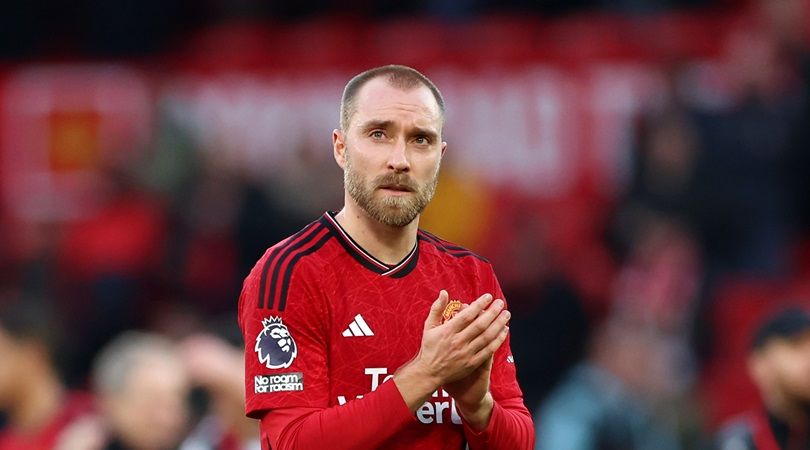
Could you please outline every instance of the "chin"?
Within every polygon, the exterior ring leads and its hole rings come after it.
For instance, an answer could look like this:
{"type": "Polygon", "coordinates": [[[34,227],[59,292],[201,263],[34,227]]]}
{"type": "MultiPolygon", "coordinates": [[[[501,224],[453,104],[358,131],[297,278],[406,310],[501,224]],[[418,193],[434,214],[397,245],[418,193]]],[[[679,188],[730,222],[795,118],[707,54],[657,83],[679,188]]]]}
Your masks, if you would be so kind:
{"type": "Polygon", "coordinates": [[[411,224],[416,218],[412,218],[408,221],[407,218],[389,215],[388,218],[390,220],[380,220],[380,222],[386,225],[397,228],[403,228],[411,224]]]}

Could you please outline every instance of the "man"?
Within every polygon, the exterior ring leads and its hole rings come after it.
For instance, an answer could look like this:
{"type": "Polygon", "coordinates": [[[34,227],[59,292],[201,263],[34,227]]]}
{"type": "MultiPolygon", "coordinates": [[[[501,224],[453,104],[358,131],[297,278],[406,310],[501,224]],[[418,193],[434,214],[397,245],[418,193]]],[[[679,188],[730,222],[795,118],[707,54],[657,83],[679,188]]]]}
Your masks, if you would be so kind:
{"type": "Polygon", "coordinates": [[[102,349],[93,364],[93,383],[107,431],[102,448],[106,450],[175,450],[186,435],[190,411],[187,401],[191,384],[185,368],[180,359],[180,354],[172,342],[158,335],[132,331],[128,331],[115,338],[102,349]]]}
{"type": "Polygon", "coordinates": [[[669,382],[672,370],[663,374],[656,368],[673,366],[665,360],[669,342],[653,333],[648,323],[636,319],[619,310],[614,310],[596,329],[591,338],[587,357],[570,371],[539,408],[537,429],[536,450],[587,450],[610,449],[635,450],[673,450],[681,448],[674,432],[654,411],[653,401],[663,402],[664,397],[654,385],[669,382]]]}
{"type": "Polygon", "coordinates": [[[463,449],[466,442],[470,449],[532,449],[534,439],[531,418],[523,403],[508,342],[508,312],[491,266],[477,255],[418,229],[418,217],[433,196],[446,143],[441,141],[445,104],[436,86],[419,72],[405,66],[386,66],[360,73],[346,85],[341,104],[340,128],[332,131],[333,155],[344,172],[344,207],[339,213],[329,213],[267,251],[245,281],[239,304],[239,322],[245,339],[247,415],[261,420],[262,445],[274,449],[463,449]]]}
{"type": "Polygon", "coordinates": [[[735,419],[721,430],[718,447],[722,450],[810,450],[810,315],[800,308],[788,308],[766,319],[755,333],[748,362],[749,372],[760,393],[763,406],[741,418],[735,419]]]}
{"type": "Polygon", "coordinates": [[[8,417],[8,423],[0,429],[0,450],[38,450],[71,449],[66,442],[68,431],[86,415],[92,411],[92,399],[88,394],[69,392],[62,382],[54,362],[58,340],[55,323],[50,318],[46,308],[41,307],[35,302],[1,298],[4,302],[0,311],[0,411],[8,417]]]}
{"type": "Polygon", "coordinates": [[[243,381],[244,354],[241,348],[212,333],[193,334],[183,339],[180,344],[181,355],[192,384],[202,389],[209,399],[208,405],[202,417],[181,445],[179,450],[260,450],[259,434],[254,421],[244,416],[245,395],[243,381]]]}

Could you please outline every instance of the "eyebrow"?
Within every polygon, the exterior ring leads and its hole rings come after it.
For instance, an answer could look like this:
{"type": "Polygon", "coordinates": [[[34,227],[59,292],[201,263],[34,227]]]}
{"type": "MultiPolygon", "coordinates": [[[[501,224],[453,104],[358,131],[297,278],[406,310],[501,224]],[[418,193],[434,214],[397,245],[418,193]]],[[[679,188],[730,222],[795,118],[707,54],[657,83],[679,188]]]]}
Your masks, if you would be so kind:
{"type": "MultiPolygon", "coordinates": [[[[395,122],[388,120],[371,120],[359,125],[364,132],[374,129],[386,129],[392,126],[395,122]]],[[[433,140],[438,140],[438,133],[430,129],[423,128],[419,127],[413,127],[414,132],[412,134],[414,135],[425,136],[433,140]]]]}
{"type": "Polygon", "coordinates": [[[389,120],[370,120],[360,125],[362,130],[366,131],[379,128],[385,129],[390,127],[394,123],[389,120]]]}

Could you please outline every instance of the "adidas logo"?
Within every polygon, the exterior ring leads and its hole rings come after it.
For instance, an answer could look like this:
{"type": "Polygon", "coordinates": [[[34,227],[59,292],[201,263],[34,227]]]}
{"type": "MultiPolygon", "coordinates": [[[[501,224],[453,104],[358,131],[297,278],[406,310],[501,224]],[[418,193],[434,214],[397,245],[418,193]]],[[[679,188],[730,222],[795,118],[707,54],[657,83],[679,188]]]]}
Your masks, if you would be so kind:
{"type": "Polygon", "coordinates": [[[360,314],[357,314],[354,319],[349,325],[347,329],[342,332],[342,336],[347,337],[373,336],[375,334],[368,325],[360,314]]]}

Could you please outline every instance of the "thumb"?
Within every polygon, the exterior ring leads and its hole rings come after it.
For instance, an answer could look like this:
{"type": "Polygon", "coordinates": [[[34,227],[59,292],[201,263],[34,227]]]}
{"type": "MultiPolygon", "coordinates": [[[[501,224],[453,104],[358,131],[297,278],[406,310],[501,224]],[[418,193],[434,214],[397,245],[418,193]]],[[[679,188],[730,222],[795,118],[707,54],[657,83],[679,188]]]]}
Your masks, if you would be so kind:
{"type": "Polygon", "coordinates": [[[449,300],[449,296],[446,290],[441,290],[438,297],[432,305],[428,316],[425,322],[425,330],[441,325],[443,312],[449,300]]]}

